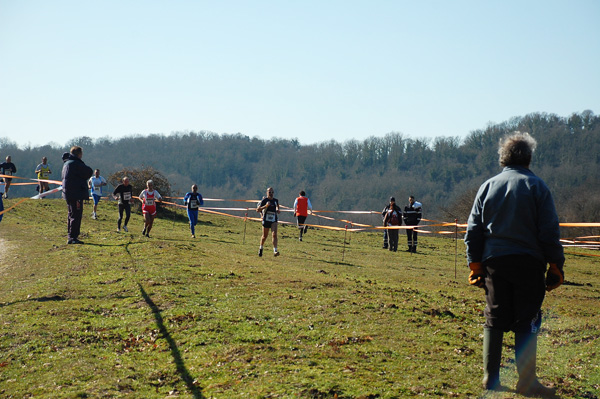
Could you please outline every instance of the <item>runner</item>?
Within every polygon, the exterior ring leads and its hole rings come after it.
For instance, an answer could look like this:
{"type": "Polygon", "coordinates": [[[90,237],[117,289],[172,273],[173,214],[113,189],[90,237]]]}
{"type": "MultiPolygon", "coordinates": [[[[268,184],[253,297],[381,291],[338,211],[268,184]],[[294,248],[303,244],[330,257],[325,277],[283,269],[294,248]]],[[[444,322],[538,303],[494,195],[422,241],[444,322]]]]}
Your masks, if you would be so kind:
{"type": "Polygon", "coordinates": [[[95,169],[94,174],[88,181],[88,186],[90,189],[93,197],[94,203],[92,217],[93,219],[97,219],[97,209],[98,203],[102,195],[102,186],[106,186],[107,184],[106,180],[101,176],[99,169],[95,169]]]}
{"type": "Polygon", "coordinates": [[[297,218],[297,225],[299,229],[299,241],[303,241],[303,235],[307,232],[308,226],[304,224],[308,215],[308,210],[312,211],[312,206],[310,200],[306,196],[305,191],[300,191],[299,195],[296,199],[294,203],[294,214],[297,218]]]}
{"type": "MultiPolygon", "coordinates": [[[[0,164],[0,170],[3,175],[6,175],[11,176],[15,174],[17,170],[14,164],[11,160],[11,156],[10,155],[6,157],[6,162],[0,164]]],[[[6,185],[4,195],[4,199],[8,198],[8,193],[12,180],[12,178],[4,178],[5,183],[6,185]]]]}
{"type": "Polygon", "coordinates": [[[117,223],[118,227],[116,232],[120,232],[122,219],[124,210],[126,214],[125,220],[123,226],[123,230],[128,233],[128,222],[130,218],[131,212],[131,203],[133,203],[133,187],[129,183],[129,178],[126,176],[122,178],[122,183],[117,186],[113,192],[114,198],[118,200],[119,217],[117,223]]]}
{"type": "Polygon", "coordinates": [[[41,194],[45,191],[49,191],[49,186],[48,182],[41,180],[48,180],[49,176],[52,172],[51,171],[50,166],[47,162],[47,157],[42,157],[42,163],[37,166],[35,172],[39,181],[39,193],[41,194]]]}
{"type": "Polygon", "coordinates": [[[147,188],[140,193],[139,198],[142,203],[142,210],[144,218],[144,228],[142,234],[149,238],[151,238],[149,234],[152,228],[154,219],[157,213],[156,209],[156,202],[160,202],[162,198],[158,191],[154,190],[152,180],[147,180],[147,188]]]}
{"type": "Polygon", "coordinates": [[[262,214],[262,235],[259,250],[259,256],[263,256],[263,246],[270,229],[272,230],[272,239],[274,256],[279,256],[277,245],[278,240],[277,237],[278,213],[280,212],[278,200],[273,197],[274,191],[271,187],[267,189],[267,197],[264,197],[257,207],[256,211],[262,214]]]}
{"type": "Polygon", "coordinates": [[[203,199],[200,193],[197,192],[198,188],[196,184],[191,186],[191,192],[186,193],[184,198],[184,202],[187,206],[187,212],[190,224],[191,236],[192,238],[196,238],[195,235],[195,227],[197,223],[198,217],[198,207],[203,205],[204,203],[203,199]]]}

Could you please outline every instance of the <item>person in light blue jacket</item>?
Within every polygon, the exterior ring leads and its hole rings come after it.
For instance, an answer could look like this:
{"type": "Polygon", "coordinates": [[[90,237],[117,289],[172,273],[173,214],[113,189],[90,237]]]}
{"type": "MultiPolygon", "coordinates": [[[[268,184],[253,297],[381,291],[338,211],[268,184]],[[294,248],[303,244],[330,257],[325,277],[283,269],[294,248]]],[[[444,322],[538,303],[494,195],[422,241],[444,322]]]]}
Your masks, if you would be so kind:
{"type": "Polygon", "coordinates": [[[552,196],[546,184],[528,168],[537,142],[527,133],[514,132],[501,139],[498,152],[502,172],[483,183],[476,196],[469,219],[465,241],[467,249],[467,258],[471,272],[469,278],[470,284],[485,289],[486,302],[483,347],[484,376],[483,383],[485,389],[500,390],[500,368],[503,333],[512,330],[515,334],[515,355],[518,374],[517,392],[526,395],[554,395],[554,390],[546,387],[539,382],[536,375],[536,360],[537,334],[541,325],[541,308],[545,293],[560,286],[564,280],[563,264],[565,259],[560,239],[559,222],[552,196]]]}

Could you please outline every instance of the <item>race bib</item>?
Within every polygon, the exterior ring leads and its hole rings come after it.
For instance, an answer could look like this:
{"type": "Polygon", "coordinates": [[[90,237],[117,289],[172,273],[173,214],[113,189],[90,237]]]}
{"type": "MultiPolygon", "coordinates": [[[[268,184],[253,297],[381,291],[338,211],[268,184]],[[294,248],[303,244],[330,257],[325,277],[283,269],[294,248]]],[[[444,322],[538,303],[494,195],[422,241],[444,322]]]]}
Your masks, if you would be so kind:
{"type": "Polygon", "coordinates": [[[198,208],[198,201],[193,199],[192,198],[189,202],[190,208],[194,209],[198,208]]]}
{"type": "Polygon", "coordinates": [[[154,206],[155,201],[154,200],[153,198],[147,198],[146,201],[146,205],[149,206],[154,206]]]}
{"type": "Polygon", "coordinates": [[[276,213],[274,212],[267,212],[265,217],[265,221],[268,222],[275,222],[276,220],[276,213]]]}
{"type": "Polygon", "coordinates": [[[129,192],[124,192],[123,195],[123,199],[124,201],[128,201],[131,200],[131,193],[129,192]]]}

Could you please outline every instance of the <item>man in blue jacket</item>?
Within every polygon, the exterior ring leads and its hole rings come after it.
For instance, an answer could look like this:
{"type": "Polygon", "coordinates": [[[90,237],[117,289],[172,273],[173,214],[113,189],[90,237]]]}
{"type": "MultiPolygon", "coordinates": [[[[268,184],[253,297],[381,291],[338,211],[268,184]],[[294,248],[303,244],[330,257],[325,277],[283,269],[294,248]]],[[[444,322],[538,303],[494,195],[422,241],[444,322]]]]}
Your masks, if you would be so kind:
{"type": "Polygon", "coordinates": [[[93,170],[82,161],[83,149],[78,146],[74,146],[70,149],[70,153],[64,153],[62,158],[64,163],[62,171],[62,197],[66,200],[68,209],[68,244],[84,244],[78,238],[80,233],[80,229],[83,212],[83,201],[89,198],[87,182],[93,174],[93,170]]]}
{"type": "Polygon", "coordinates": [[[546,387],[539,382],[536,375],[537,334],[541,325],[541,308],[546,292],[559,287],[564,280],[564,256],[560,238],[559,222],[552,196],[546,184],[528,168],[537,142],[527,133],[514,132],[501,140],[498,152],[500,165],[504,167],[501,173],[486,181],[479,189],[470,214],[465,241],[467,248],[467,258],[471,272],[469,278],[470,284],[484,289],[486,300],[483,346],[484,389],[501,390],[499,371],[501,359],[503,332],[513,331],[515,335],[515,359],[519,377],[516,388],[517,392],[529,396],[554,396],[554,390],[546,387]]]}

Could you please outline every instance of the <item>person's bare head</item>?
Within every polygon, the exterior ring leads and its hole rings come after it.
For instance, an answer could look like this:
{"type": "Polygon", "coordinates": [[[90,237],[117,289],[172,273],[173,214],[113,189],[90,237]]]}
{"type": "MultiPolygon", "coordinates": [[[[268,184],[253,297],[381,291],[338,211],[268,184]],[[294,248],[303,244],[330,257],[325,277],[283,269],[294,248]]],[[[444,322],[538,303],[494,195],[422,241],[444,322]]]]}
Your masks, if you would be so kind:
{"type": "Polygon", "coordinates": [[[507,135],[500,139],[498,152],[499,156],[499,162],[502,167],[514,165],[529,167],[532,157],[532,155],[537,145],[536,140],[527,133],[516,131],[507,135]]]}
{"type": "Polygon", "coordinates": [[[73,146],[72,148],[71,146],[70,153],[73,155],[81,159],[82,158],[83,150],[81,147],[77,146],[73,146]]]}

